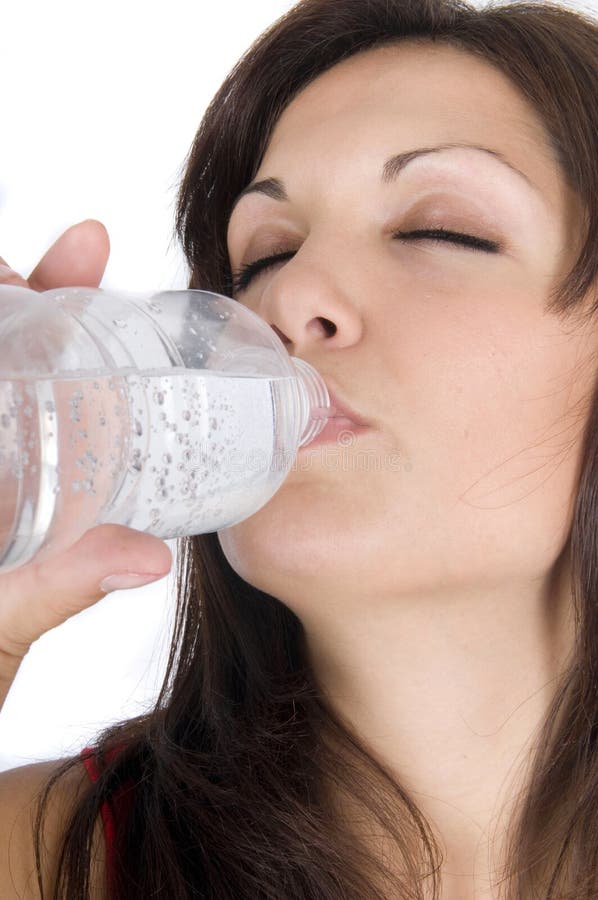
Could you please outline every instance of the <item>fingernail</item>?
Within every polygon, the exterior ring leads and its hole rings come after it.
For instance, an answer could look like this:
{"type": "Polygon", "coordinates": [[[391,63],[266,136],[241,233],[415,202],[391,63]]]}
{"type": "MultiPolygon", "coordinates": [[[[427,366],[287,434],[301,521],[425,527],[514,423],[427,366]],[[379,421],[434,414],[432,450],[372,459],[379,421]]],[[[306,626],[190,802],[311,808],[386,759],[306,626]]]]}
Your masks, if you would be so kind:
{"type": "Polygon", "coordinates": [[[116,590],[127,589],[141,586],[150,583],[163,577],[163,575],[149,574],[125,573],[120,573],[105,577],[100,584],[100,590],[106,593],[116,590]]]}

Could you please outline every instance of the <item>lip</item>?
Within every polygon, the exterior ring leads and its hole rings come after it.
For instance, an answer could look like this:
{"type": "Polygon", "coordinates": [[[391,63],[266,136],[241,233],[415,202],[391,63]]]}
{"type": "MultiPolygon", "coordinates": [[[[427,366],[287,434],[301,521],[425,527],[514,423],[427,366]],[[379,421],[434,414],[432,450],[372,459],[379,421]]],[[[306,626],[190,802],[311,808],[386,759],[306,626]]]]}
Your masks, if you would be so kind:
{"type": "Polygon", "coordinates": [[[329,385],[325,378],[325,381],[330,401],[330,409],[333,414],[329,416],[325,426],[313,440],[299,448],[299,451],[325,443],[336,442],[340,448],[352,446],[356,437],[360,434],[371,431],[371,425],[362,417],[351,409],[345,402],[341,400],[336,392],[329,385]]]}
{"type": "Polygon", "coordinates": [[[335,442],[342,450],[353,446],[356,437],[361,434],[372,430],[368,425],[357,424],[350,419],[343,416],[335,416],[328,419],[324,427],[313,440],[299,448],[299,454],[304,450],[311,449],[321,444],[335,442]]]}
{"type": "Polygon", "coordinates": [[[328,418],[343,418],[349,420],[351,424],[358,426],[369,426],[368,422],[354,411],[345,403],[339,397],[333,389],[326,383],[331,407],[334,411],[333,416],[328,418]]]}

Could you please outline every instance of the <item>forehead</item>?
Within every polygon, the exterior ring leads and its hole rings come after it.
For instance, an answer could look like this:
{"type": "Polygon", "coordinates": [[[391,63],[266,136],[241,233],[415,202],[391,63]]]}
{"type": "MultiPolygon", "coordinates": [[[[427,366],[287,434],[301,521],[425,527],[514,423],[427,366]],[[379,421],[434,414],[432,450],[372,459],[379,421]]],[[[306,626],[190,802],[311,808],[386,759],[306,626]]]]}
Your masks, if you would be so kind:
{"type": "Polygon", "coordinates": [[[329,168],[352,155],[370,157],[374,153],[380,157],[408,149],[442,142],[467,141],[496,149],[529,175],[540,188],[552,206],[560,206],[564,189],[561,172],[542,121],[534,107],[500,70],[474,55],[456,47],[434,45],[429,42],[403,41],[359,53],[337,64],[308,84],[289,104],[278,119],[255,178],[292,174],[294,165],[301,163],[302,174],[313,168],[315,175],[322,165],[329,168]]]}

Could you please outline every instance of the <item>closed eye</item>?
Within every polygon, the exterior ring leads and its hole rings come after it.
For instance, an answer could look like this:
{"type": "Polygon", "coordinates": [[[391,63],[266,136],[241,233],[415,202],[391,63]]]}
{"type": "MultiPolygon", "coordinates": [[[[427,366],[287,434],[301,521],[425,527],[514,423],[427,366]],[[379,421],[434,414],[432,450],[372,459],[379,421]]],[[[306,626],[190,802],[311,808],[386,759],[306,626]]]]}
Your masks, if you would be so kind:
{"type": "MultiPolygon", "coordinates": [[[[434,229],[422,229],[405,232],[394,232],[392,237],[399,240],[429,240],[454,244],[467,249],[478,250],[489,253],[500,253],[500,246],[497,242],[441,228],[434,229]]],[[[279,262],[285,261],[295,255],[295,250],[283,252],[256,260],[241,267],[232,277],[232,286],[235,293],[246,289],[255,276],[279,262]]]]}

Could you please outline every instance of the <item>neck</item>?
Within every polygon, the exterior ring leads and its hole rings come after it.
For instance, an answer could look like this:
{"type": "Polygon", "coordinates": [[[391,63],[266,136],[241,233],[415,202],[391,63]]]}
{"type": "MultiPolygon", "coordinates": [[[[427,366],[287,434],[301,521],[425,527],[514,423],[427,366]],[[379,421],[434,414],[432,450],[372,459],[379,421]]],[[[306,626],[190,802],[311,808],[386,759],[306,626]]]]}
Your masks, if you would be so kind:
{"type": "Polygon", "coordinates": [[[489,849],[494,846],[493,859],[497,860],[516,799],[522,795],[535,738],[546,717],[571,652],[574,639],[569,557],[564,551],[549,576],[539,583],[503,585],[498,589],[414,602],[362,603],[361,613],[326,618],[327,604],[312,604],[318,611],[318,622],[304,622],[309,660],[315,676],[330,703],[410,796],[440,837],[443,854],[443,900],[463,900],[475,894],[476,900],[490,897],[489,849]]]}

